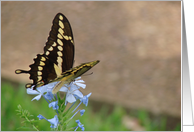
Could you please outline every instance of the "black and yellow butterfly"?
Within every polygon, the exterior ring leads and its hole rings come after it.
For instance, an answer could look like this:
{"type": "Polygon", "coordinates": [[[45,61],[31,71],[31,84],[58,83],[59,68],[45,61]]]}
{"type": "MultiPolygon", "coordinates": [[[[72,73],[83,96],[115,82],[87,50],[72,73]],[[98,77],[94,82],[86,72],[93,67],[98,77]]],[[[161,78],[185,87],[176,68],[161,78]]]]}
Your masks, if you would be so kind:
{"type": "Polygon", "coordinates": [[[53,23],[48,39],[44,48],[44,53],[42,54],[37,54],[37,58],[34,58],[34,63],[30,65],[30,69],[29,71],[17,69],[15,72],[17,74],[23,73],[27,73],[30,74],[30,79],[32,79],[34,83],[29,83],[24,87],[28,88],[33,87],[33,89],[37,89],[36,88],[47,84],[52,82],[59,81],[53,89],[52,94],[57,93],[64,84],[67,84],[71,82],[76,78],[80,76],[90,69],[100,61],[98,60],[86,63],[82,63],[82,64],[76,67],[72,68],[74,60],[74,43],[72,30],[69,22],[63,14],[59,13],[54,17],[53,23]]]}

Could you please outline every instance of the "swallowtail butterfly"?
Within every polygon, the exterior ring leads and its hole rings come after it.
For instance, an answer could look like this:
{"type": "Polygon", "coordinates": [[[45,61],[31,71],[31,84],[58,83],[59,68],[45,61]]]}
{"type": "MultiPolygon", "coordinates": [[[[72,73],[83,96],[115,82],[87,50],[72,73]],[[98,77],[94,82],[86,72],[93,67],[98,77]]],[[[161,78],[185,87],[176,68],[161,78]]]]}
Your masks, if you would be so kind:
{"type": "Polygon", "coordinates": [[[33,83],[29,83],[24,87],[28,88],[33,87],[33,89],[37,89],[36,88],[47,84],[53,82],[58,81],[52,92],[53,94],[58,92],[63,85],[72,82],[76,78],[80,76],[90,69],[100,61],[98,60],[86,63],[82,63],[82,64],[76,67],[72,68],[74,60],[74,43],[72,30],[69,22],[63,14],[59,13],[54,18],[52,27],[44,49],[44,53],[42,54],[37,54],[37,58],[34,58],[34,63],[29,66],[31,68],[29,71],[17,69],[15,72],[17,74],[23,73],[27,73],[31,75],[30,76],[29,78],[33,80],[33,83]]]}

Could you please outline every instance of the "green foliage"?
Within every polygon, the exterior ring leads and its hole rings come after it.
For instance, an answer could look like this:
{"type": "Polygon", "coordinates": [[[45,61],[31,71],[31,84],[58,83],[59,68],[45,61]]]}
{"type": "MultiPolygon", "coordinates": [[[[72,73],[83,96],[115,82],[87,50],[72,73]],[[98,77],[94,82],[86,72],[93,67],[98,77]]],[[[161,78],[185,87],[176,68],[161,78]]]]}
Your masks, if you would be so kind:
{"type": "Polygon", "coordinates": [[[85,130],[90,131],[127,131],[126,127],[122,124],[122,116],[125,115],[125,110],[120,107],[115,107],[115,108],[112,113],[109,114],[108,112],[108,108],[105,106],[98,112],[100,113],[93,113],[90,107],[86,108],[86,112],[84,113],[83,117],[80,117],[80,121],[84,124],[85,130]]]}
{"type": "Polygon", "coordinates": [[[48,110],[48,103],[43,99],[42,99],[39,101],[31,101],[31,99],[35,96],[27,95],[24,85],[20,85],[19,88],[13,88],[13,86],[8,83],[2,83],[1,86],[1,130],[4,131],[16,131],[20,130],[25,131],[29,131],[29,128],[25,128],[23,127],[22,128],[20,127],[24,125],[21,123],[24,121],[18,114],[17,116],[18,110],[17,112],[19,103],[23,108],[24,110],[28,110],[31,114],[29,115],[34,115],[34,119],[38,121],[39,130],[49,131],[50,130],[50,123],[44,120],[41,120],[39,121],[37,116],[40,114],[41,114],[46,117],[51,118],[55,115],[55,112],[50,108],[52,110],[48,110]],[[44,126],[49,126],[47,127],[44,126]]]}
{"type": "Polygon", "coordinates": [[[148,112],[147,112],[144,110],[139,110],[138,113],[138,118],[140,121],[140,125],[141,123],[144,127],[146,131],[158,131],[156,130],[165,131],[166,129],[166,118],[162,118],[160,121],[156,121],[152,120],[151,119],[149,116],[148,112]]]}
{"type": "MultiPolygon", "coordinates": [[[[145,131],[167,131],[167,118],[163,116],[159,118],[160,117],[156,118],[151,118],[149,114],[146,110],[140,110],[135,114],[133,114],[133,116],[135,115],[136,119],[137,117],[140,122],[140,125],[144,127],[145,129],[145,131]]],[[[181,123],[179,123],[174,129],[173,131],[181,131],[181,123]]]]}
{"type": "MultiPolygon", "coordinates": [[[[40,99],[40,101],[35,101],[37,100],[31,101],[31,99],[35,96],[26,94],[26,90],[22,84],[19,88],[13,88],[13,86],[8,83],[2,83],[1,86],[1,131],[16,131],[20,130],[25,131],[36,130],[33,128],[38,126],[38,130],[45,131],[51,131],[50,123],[44,120],[38,120],[38,115],[41,114],[49,119],[53,118],[56,113],[51,109],[53,108],[48,108],[48,103],[44,99],[40,99]],[[28,122],[20,117],[28,117],[28,122]],[[26,127],[21,127],[25,125],[22,123],[26,123],[26,127]],[[19,103],[22,107],[18,108],[19,103]],[[31,129],[28,128],[31,127],[31,129]]],[[[88,107],[83,107],[86,111],[83,116],[77,115],[69,122],[68,126],[77,126],[74,120],[80,119],[81,123],[84,124],[85,130],[90,131],[130,131],[124,125],[122,120],[124,116],[129,115],[127,116],[132,116],[138,120],[140,125],[147,131],[165,131],[167,124],[167,118],[163,117],[159,120],[155,120],[151,119],[147,111],[143,110],[140,110],[135,113],[131,112],[128,115],[125,110],[119,106],[115,106],[111,113],[106,105],[102,107],[99,112],[95,113],[92,110],[90,106],[90,101],[88,107]]],[[[178,124],[174,129],[174,131],[181,131],[181,124],[178,124]]],[[[61,99],[60,102],[64,102],[64,99],[61,99]]],[[[61,112],[65,109],[65,105],[61,112]]],[[[62,113],[66,115],[68,113],[62,113]]]]}
{"type": "MultiPolygon", "coordinates": [[[[63,122],[67,119],[67,115],[68,111],[65,112],[66,105],[65,107],[64,103],[65,105],[65,97],[62,98],[62,96],[61,98],[58,92],[57,96],[58,100],[58,104],[60,109],[58,109],[59,117],[58,115],[59,121],[63,122]]],[[[66,124],[59,124],[59,125],[58,129],[61,130],[66,130],[67,128],[66,129],[66,124]]]]}
{"type": "Polygon", "coordinates": [[[24,118],[25,120],[21,123],[24,123],[24,126],[19,128],[23,129],[28,128],[30,129],[28,130],[34,130],[39,131],[37,127],[38,126],[35,126],[34,122],[35,124],[38,120],[33,119],[35,118],[31,118],[35,116],[33,114],[32,116],[28,110],[23,110],[21,106],[22,105],[18,105],[18,109],[15,111],[19,112],[16,114],[20,116],[20,118],[24,118]],[[26,126],[27,124],[31,126],[32,127],[28,127],[26,126]]]}

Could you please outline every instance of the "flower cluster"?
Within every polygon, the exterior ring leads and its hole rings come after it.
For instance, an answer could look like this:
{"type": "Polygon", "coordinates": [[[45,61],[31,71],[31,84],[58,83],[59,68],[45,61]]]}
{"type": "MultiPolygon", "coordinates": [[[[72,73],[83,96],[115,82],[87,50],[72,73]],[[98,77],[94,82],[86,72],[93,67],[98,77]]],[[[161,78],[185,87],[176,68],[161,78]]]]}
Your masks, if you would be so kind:
{"type": "MultiPolygon", "coordinates": [[[[91,93],[85,96],[78,90],[81,88],[85,89],[86,85],[85,85],[83,80],[81,80],[81,77],[77,77],[74,81],[67,85],[66,83],[59,91],[63,92],[67,93],[66,94],[65,98],[61,99],[60,95],[58,93],[54,95],[52,94],[52,90],[54,87],[58,82],[53,82],[43,86],[39,87],[35,90],[31,89],[33,88],[28,88],[27,90],[27,94],[36,95],[32,100],[40,100],[42,96],[48,103],[49,108],[52,107],[54,111],[55,110],[57,114],[52,119],[48,119],[43,116],[40,114],[37,116],[39,119],[40,120],[44,119],[51,123],[51,126],[49,126],[55,130],[67,130],[67,128],[66,127],[68,122],[78,113],[80,113],[81,117],[83,115],[85,111],[84,109],[80,110],[81,109],[77,110],[79,106],[83,103],[86,107],[88,104],[88,98],[90,97],[91,93]],[[80,103],[72,110],[71,111],[72,108],[76,102],[76,101],[80,101],[80,103]],[[66,106],[68,103],[72,103],[72,105],[65,111],[66,106]],[[70,115],[72,117],[67,117],[70,115]]],[[[77,130],[79,128],[82,130],[84,130],[84,125],[78,120],[76,120],[77,126],[71,129],[77,130]]]]}

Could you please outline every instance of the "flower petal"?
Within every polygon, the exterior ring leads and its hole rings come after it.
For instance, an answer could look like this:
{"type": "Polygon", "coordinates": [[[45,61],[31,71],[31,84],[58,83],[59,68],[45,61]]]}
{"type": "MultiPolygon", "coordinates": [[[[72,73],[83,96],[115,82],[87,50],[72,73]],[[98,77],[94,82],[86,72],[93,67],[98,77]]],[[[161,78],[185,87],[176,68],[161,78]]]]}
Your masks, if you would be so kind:
{"type": "Polygon", "coordinates": [[[76,101],[75,97],[71,94],[67,94],[66,97],[66,102],[72,103],[76,101]]]}
{"type": "Polygon", "coordinates": [[[31,100],[31,101],[35,100],[39,100],[41,97],[40,93],[39,95],[38,95],[31,100]]]}
{"type": "Polygon", "coordinates": [[[39,120],[45,119],[47,118],[43,117],[40,113],[37,117],[39,118],[39,120]]]}
{"type": "Polygon", "coordinates": [[[74,80],[78,80],[82,78],[81,77],[78,77],[74,80]]]}
{"type": "Polygon", "coordinates": [[[82,123],[78,120],[76,120],[76,122],[78,125],[75,130],[76,131],[79,126],[83,132],[85,129],[83,124],[80,124],[82,123]]]}
{"type": "Polygon", "coordinates": [[[86,88],[86,84],[80,83],[77,82],[76,85],[83,88],[84,90],[86,88]]]}
{"type": "Polygon", "coordinates": [[[59,109],[58,102],[59,101],[55,101],[50,103],[49,104],[49,108],[52,107],[53,107],[53,110],[59,109]]]}
{"type": "Polygon", "coordinates": [[[74,97],[75,96],[79,99],[83,98],[84,97],[82,93],[83,92],[78,91],[80,90],[75,90],[73,93],[74,97]]]}
{"type": "Polygon", "coordinates": [[[62,89],[58,90],[62,92],[67,92],[69,89],[66,87],[64,86],[60,88],[62,89]]]}
{"type": "Polygon", "coordinates": [[[86,109],[82,109],[81,111],[80,109],[80,115],[82,116],[84,114],[85,110],[86,109]]]}
{"type": "Polygon", "coordinates": [[[31,95],[39,94],[39,92],[30,88],[27,88],[27,94],[33,94],[31,95]]]}
{"type": "Polygon", "coordinates": [[[53,128],[57,128],[57,126],[59,123],[57,115],[55,115],[54,118],[50,119],[47,120],[51,123],[51,126],[49,127],[53,128]]]}
{"type": "Polygon", "coordinates": [[[52,93],[53,92],[48,92],[43,96],[50,101],[52,101],[52,100],[54,97],[52,93]]]}
{"type": "Polygon", "coordinates": [[[88,99],[91,95],[93,93],[89,93],[89,94],[85,96],[81,99],[80,98],[81,103],[82,101],[84,105],[87,106],[88,104],[89,99],[88,99]]]}
{"type": "Polygon", "coordinates": [[[74,91],[79,89],[80,88],[75,85],[73,85],[71,86],[69,91],[72,93],[74,91]]]}
{"type": "Polygon", "coordinates": [[[85,83],[85,81],[81,80],[77,80],[74,82],[79,83],[85,83]]]}

